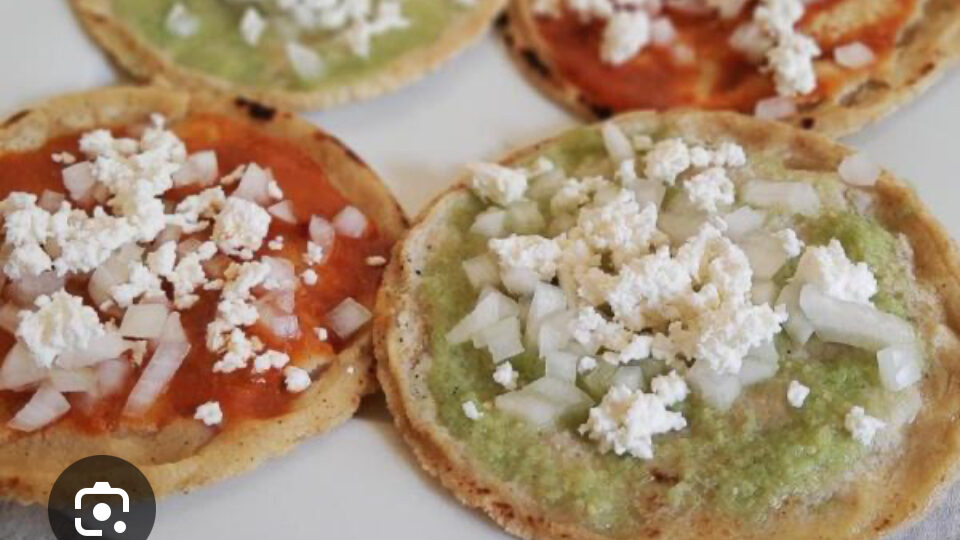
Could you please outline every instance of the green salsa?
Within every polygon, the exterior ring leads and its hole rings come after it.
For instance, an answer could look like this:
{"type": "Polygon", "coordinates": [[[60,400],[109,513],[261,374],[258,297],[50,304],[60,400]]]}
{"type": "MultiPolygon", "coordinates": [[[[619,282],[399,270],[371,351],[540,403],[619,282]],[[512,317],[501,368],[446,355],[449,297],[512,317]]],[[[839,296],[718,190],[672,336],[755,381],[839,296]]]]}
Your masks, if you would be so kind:
{"type": "MultiPolygon", "coordinates": [[[[655,438],[655,459],[648,461],[599,453],[593,444],[576,434],[576,428],[586,417],[573,419],[558,431],[540,432],[487,406],[478,420],[469,420],[461,409],[465,400],[488,405],[503,390],[491,379],[494,367],[486,354],[469,344],[449,345],[444,336],[473,306],[477,296],[461,268],[462,261],[484,251],[484,239],[466,231],[484,206],[476,197],[463,201],[453,214],[453,227],[457,232],[440,245],[425,268],[420,297],[429,307],[432,329],[432,362],[428,382],[442,425],[470,448],[472,459],[505,481],[515,482],[556,512],[608,534],[627,535],[643,526],[645,516],[632,502],[640,496],[662,500],[664,507],[680,516],[703,506],[748,519],[757,519],[789,497],[817,494],[854,467],[866,451],[844,429],[844,416],[854,404],[884,413],[900,398],[881,388],[875,354],[840,345],[820,343],[815,337],[801,349],[794,348],[784,333],[777,340],[781,368],[775,377],[746,388],[730,412],[717,412],[694,395],[675,407],[688,421],[687,429],[655,438]],[[787,385],[797,379],[814,390],[801,409],[788,408],[785,400],[787,385]]],[[[838,211],[796,226],[806,243],[823,244],[835,237],[841,241],[852,259],[868,262],[882,289],[875,299],[878,307],[901,314],[907,310],[899,290],[908,271],[896,257],[894,236],[871,219],[848,211],[838,211]]],[[[569,171],[592,164],[604,152],[595,133],[582,130],[543,149],[543,154],[559,161],[569,171]]],[[[511,360],[520,373],[521,385],[543,375],[543,363],[529,352],[511,360]]]]}
{"type": "Polygon", "coordinates": [[[311,48],[321,56],[325,67],[323,76],[311,81],[302,80],[292,69],[285,53],[286,41],[275,23],[270,25],[255,48],[243,41],[239,26],[246,5],[219,0],[113,0],[113,9],[118,18],[130,26],[138,36],[161,50],[179,65],[246,86],[294,91],[313,91],[349,84],[369,76],[408,52],[435,41],[458,13],[464,10],[452,0],[403,0],[403,13],[411,23],[408,28],[394,30],[372,38],[369,57],[355,56],[338,33],[318,31],[301,35],[298,42],[311,48]],[[190,37],[178,37],[167,30],[165,22],[170,9],[178,1],[200,20],[199,30],[190,37]]]}

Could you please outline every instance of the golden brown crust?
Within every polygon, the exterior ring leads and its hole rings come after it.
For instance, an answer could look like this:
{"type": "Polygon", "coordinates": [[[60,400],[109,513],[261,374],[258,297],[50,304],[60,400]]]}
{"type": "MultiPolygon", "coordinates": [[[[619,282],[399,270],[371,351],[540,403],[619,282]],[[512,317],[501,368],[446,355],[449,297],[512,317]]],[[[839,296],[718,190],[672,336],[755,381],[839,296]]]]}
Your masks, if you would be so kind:
{"type": "MultiPolygon", "coordinates": [[[[629,538],[749,539],[754,538],[802,539],[817,538],[846,539],[874,538],[919,517],[954,475],[960,455],[960,425],[955,421],[960,411],[960,343],[955,334],[960,325],[960,258],[952,240],[906,185],[885,172],[876,189],[878,219],[906,236],[915,254],[916,274],[923,289],[935,290],[937,302],[926,301],[918,324],[933,341],[934,359],[923,381],[924,408],[907,433],[903,452],[892,467],[883,463],[848,484],[814,515],[799,504],[788,504],[773,513],[761,531],[727,516],[699,511],[686,519],[655,523],[655,528],[629,538]]],[[[463,445],[439,423],[434,403],[426,382],[431,363],[427,312],[416,294],[420,272],[432,252],[444,241],[450,209],[469,195],[462,185],[445,193],[421,214],[403,241],[398,243],[379,294],[374,327],[375,352],[378,358],[378,377],[398,427],[424,467],[456,495],[466,505],[483,510],[508,531],[525,539],[612,539],[539,505],[519,485],[501,480],[485,470],[463,445]]],[[[813,133],[730,113],[677,112],[660,114],[643,112],[624,115],[614,120],[623,126],[641,126],[646,133],[666,131],[704,141],[737,139],[751,154],[760,150],[798,164],[815,164],[825,170],[834,170],[850,150],[813,133]]],[[[536,150],[536,145],[513,155],[504,162],[517,160],[536,150]]]]}
{"type": "MultiPolygon", "coordinates": [[[[853,133],[890,114],[926,90],[950,67],[960,59],[960,5],[954,0],[926,0],[921,16],[904,33],[892,54],[891,60],[867,75],[854,77],[844,85],[839,85],[835,94],[783,121],[796,127],[813,130],[825,135],[837,137],[853,133]]],[[[547,95],[586,120],[603,119],[616,112],[601,103],[590,103],[576,86],[561,76],[547,54],[543,53],[545,45],[535,32],[530,0],[511,0],[504,18],[498,25],[514,60],[525,77],[547,95]]]]}
{"type": "MultiPolygon", "coordinates": [[[[221,430],[212,430],[191,419],[178,420],[154,432],[127,432],[88,436],[60,423],[25,437],[0,426],[0,497],[27,503],[45,503],[53,482],[63,469],[78,458],[99,454],[111,454],[135,463],[149,479],[157,496],[188,490],[252,469],[266,458],[286,453],[303,438],[329,430],[354,414],[362,397],[376,388],[369,330],[359,334],[336,358],[312,374],[315,383],[296,400],[290,413],[272,419],[227,421],[221,430]]],[[[398,239],[407,224],[402,212],[376,174],[335,138],[287,112],[280,112],[243,100],[231,101],[150,87],[107,89],[57,98],[15,114],[0,125],[0,153],[36,149],[51,138],[97,127],[143,123],[151,113],[162,113],[173,121],[197,113],[214,113],[226,116],[296,145],[323,168],[331,184],[377,223],[380,233],[391,240],[398,239]]]]}
{"type": "Polygon", "coordinates": [[[120,65],[138,79],[166,84],[190,90],[215,91],[231,96],[241,95],[253,100],[279,107],[296,110],[314,110],[323,109],[384,94],[411,83],[437,68],[480,37],[496,14],[503,8],[505,0],[478,0],[472,5],[431,44],[410,51],[391,63],[387,67],[353,83],[315,91],[294,91],[244,86],[179,65],[156,48],[139,37],[112,14],[110,0],[70,0],[80,20],[91,35],[120,65]]]}

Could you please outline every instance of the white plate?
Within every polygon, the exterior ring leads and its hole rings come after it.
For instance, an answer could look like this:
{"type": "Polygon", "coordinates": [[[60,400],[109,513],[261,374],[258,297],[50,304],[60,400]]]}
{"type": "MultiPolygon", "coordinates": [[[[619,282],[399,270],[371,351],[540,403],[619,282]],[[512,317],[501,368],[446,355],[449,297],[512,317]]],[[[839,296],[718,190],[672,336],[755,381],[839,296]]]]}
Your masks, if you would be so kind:
{"type": "MultiPolygon", "coordinates": [[[[157,522],[152,538],[186,540],[224,537],[237,540],[288,539],[330,539],[341,540],[387,538],[398,540],[447,539],[470,540],[508,538],[478,513],[461,508],[437,483],[423,474],[393,429],[380,397],[365,403],[358,417],[329,435],[308,441],[284,458],[270,462],[251,473],[187,495],[170,498],[159,505],[157,522]]],[[[466,161],[496,158],[514,146],[530,143],[573,125],[574,120],[536,92],[518,75],[497,38],[488,35],[481,44],[415,85],[376,100],[310,116],[313,120],[348,143],[384,177],[408,212],[416,213],[432,196],[452,182],[466,161]]],[[[64,0],[3,0],[0,6],[0,114],[8,114],[27,103],[50,95],[116,83],[119,77],[76,24],[64,0]]],[[[870,153],[875,160],[913,182],[924,200],[952,231],[960,234],[960,73],[954,73],[928,93],[891,118],[846,141],[870,153]]],[[[43,510],[0,505],[0,538],[30,539],[50,537],[43,510]]],[[[950,540],[960,539],[960,489],[955,489],[951,500],[921,524],[900,534],[898,538],[932,538],[950,540]]]]}

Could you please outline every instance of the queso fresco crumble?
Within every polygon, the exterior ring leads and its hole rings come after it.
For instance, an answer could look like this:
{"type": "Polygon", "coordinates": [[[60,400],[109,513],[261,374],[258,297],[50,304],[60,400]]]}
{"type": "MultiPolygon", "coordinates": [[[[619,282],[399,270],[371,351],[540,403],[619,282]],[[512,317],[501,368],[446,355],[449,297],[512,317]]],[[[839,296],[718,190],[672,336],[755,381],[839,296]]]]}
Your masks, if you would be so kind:
{"type": "MultiPolygon", "coordinates": [[[[307,224],[299,221],[271,171],[251,162],[221,177],[216,152],[209,150],[188,154],[185,143],[166,127],[164,118],[155,114],[138,138],[119,137],[104,128],[84,133],[79,140],[80,157],[65,152],[52,155],[53,162],[61,165],[64,193],[48,190],[39,195],[15,191],[0,202],[4,230],[0,264],[5,303],[0,310],[0,326],[16,339],[0,366],[0,390],[35,391],[7,425],[16,430],[31,432],[56,421],[71,409],[70,393],[97,399],[124,390],[127,378],[137,377],[121,407],[124,418],[135,419],[145,416],[170,384],[193,347],[204,347],[216,360],[209,368],[208,378],[239,374],[252,379],[276,370],[288,393],[306,392],[311,383],[310,371],[294,362],[282,344],[298,339],[302,332],[327,338],[327,328],[302,328],[297,309],[298,287],[323,288],[318,276],[336,242],[363,237],[370,226],[365,214],[348,205],[330,220],[315,214],[307,224]],[[301,254],[260,255],[268,242],[270,252],[282,249],[284,237],[266,238],[274,221],[309,230],[307,250],[301,254]],[[198,305],[202,294],[216,294],[215,308],[205,323],[205,342],[191,343],[182,317],[198,305]],[[254,324],[267,329],[263,340],[250,331],[254,324]],[[305,268],[303,280],[295,274],[295,264],[305,268]]],[[[371,318],[362,304],[347,296],[325,316],[339,339],[346,340],[371,318]]],[[[207,425],[219,425],[229,413],[214,399],[196,407],[195,418],[207,425]]],[[[197,404],[211,396],[197,395],[197,404]]]]}
{"type": "MultiPolygon", "coordinates": [[[[469,232],[487,238],[484,252],[462,263],[464,273],[479,295],[473,309],[446,334],[446,342],[485,350],[501,393],[488,403],[463,402],[463,415],[476,422],[490,409],[520,419],[537,429],[555,429],[563,419],[580,410],[585,418],[576,431],[600,450],[648,461],[655,456],[657,436],[688,429],[688,422],[678,406],[694,394],[713,410],[729,411],[747,388],[775,376],[778,370],[777,338],[802,349],[814,341],[839,344],[874,353],[884,392],[899,392],[917,384],[922,375],[923,349],[910,322],[873,304],[879,283],[867,263],[852,261],[836,237],[821,245],[805,245],[792,225],[802,218],[817,218],[821,212],[821,195],[812,183],[737,177],[747,169],[749,157],[734,140],[713,145],[677,138],[628,137],[615,123],[606,123],[600,133],[615,175],[574,178],[542,155],[528,167],[507,167],[490,163],[472,164],[469,188],[489,206],[478,214],[469,232]],[[510,359],[532,351],[543,361],[545,377],[522,382],[510,359]],[[597,387],[605,389],[599,399],[590,396],[597,387]]],[[[860,404],[851,407],[841,422],[851,438],[868,447],[888,424],[860,404]]],[[[848,185],[868,188],[878,180],[881,171],[856,154],[844,160],[839,173],[848,185]]],[[[795,411],[819,391],[814,381],[793,380],[780,399],[795,411]]]]}

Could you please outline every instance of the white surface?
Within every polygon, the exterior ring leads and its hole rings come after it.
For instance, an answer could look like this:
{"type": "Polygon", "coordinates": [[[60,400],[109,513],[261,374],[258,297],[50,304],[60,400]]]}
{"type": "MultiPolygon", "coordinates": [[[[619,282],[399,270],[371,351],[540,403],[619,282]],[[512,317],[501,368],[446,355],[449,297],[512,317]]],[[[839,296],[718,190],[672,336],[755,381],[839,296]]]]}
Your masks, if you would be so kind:
{"type": "MultiPolygon", "coordinates": [[[[489,540],[508,537],[479,514],[462,508],[419,468],[394,432],[381,398],[370,399],[355,419],[329,435],[309,441],[284,458],[271,461],[254,472],[194,493],[161,502],[153,538],[185,540],[226,537],[240,540],[269,538],[354,540],[371,538],[489,540]]],[[[490,35],[483,42],[424,80],[395,94],[310,117],[350,145],[382,175],[409,213],[416,213],[434,194],[454,180],[464,162],[485,158],[493,159],[517,145],[530,143],[573,124],[574,120],[529,87],[512,66],[498,40],[490,35]]],[[[115,83],[119,76],[79,29],[63,0],[3,0],[0,6],[0,114],[7,114],[28,103],[53,94],[115,83]]],[[[952,232],[960,233],[960,212],[955,211],[960,197],[960,73],[954,73],[921,99],[898,114],[848,141],[903,177],[912,180],[923,198],[952,232]]],[[[957,540],[960,536],[960,489],[954,489],[950,504],[944,504],[923,523],[900,534],[897,539],[918,538],[957,540]]],[[[0,505],[0,539],[51,538],[43,510],[0,505]]]]}

